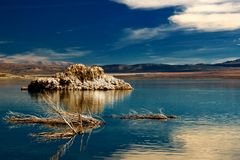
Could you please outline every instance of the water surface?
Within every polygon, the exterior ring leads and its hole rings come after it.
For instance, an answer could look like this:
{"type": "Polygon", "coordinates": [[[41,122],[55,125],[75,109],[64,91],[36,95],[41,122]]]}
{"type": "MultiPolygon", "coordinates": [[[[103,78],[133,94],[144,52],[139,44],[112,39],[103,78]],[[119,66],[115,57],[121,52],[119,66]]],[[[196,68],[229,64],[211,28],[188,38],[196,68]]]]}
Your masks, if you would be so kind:
{"type": "MultiPolygon", "coordinates": [[[[126,91],[98,91],[70,92],[66,93],[58,92],[48,93],[53,99],[66,107],[66,109],[72,112],[89,112],[100,115],[104,118],[107,123],[106,125],[91,132],[77,136],[71,140],[60,140],[44,141],[29,136],[30,133],[45,131],[46,128],[36,125],[27,125],[21,126],[8,124],[1,120],[0,125],[0,158],[3,159],[59,159],[147,159],[175,159],[179,160],[186,159],[214,159],[236,160],[240,158],[240,120],[240,80],[137,80],[129,82],[136,88],[132,92],[126,91]],[[167,114],[174,114],[180,117],[176,120],[163,121],[149,120],[121,120],[104,117],[113,114],[125,114],[131,111],[143,113],[150,112],[159,113],[161,111],[167,114]]],[[[8,110],[26,113],[42,115],[42,108],[44,104],[40,102],[39,96],[20,91],[20,87],[26,84],[26,81],[0,81],[0,118],[2,119],[8,110]]]]}

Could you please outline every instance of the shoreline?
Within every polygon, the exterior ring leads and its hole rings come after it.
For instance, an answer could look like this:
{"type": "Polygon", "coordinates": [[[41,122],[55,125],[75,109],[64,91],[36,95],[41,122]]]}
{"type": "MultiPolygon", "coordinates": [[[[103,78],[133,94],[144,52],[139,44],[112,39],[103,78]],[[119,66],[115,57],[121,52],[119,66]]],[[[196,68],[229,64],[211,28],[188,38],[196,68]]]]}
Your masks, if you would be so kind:
{"type": "Polygon", "coordinates": [[[31,74],[33,75],[28,74],[24,75],[22,74],[20,75],[8,73],[0,73],[0,80],[16,79],[23,80],[33,80],[37,78],[46,77],[50,77],[54,75],[52,74],[53,75],[45,74],[31,74]]]}
{"type": "MultiPolygon", "coordinates": [[[[117,78],[131,80],[151,79],[240,79],[240,69],[236,69],[238,70],[225,70],[207,71],[187,72],[151,72],[131,73],[106,73],[113,76],[117,78]]],[[[25,80],[33,80],[37,78],[46,77],[50,77],[54,75],[55,74],[45,74],[19,75],[7,73],[0,73],[0,80],[14,79],[25,80]]]]}
{"type": "Polygon", "coordinates": [[[191,72],[154,72],[136,73],[111,73],[114,77],[119,78],[132,80],[143,79],[240,79],[240,69],[238,70],[228,70],[210,71],[191,72]]]}

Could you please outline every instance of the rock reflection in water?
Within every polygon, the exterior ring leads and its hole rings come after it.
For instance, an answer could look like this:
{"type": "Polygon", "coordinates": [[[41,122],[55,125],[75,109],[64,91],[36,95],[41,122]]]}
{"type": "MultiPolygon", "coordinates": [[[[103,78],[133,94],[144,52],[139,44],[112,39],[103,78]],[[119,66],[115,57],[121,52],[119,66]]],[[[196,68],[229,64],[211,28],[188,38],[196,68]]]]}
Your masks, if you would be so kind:
{"type": "Polygon", "coordinates": [[[100,91],[72,91],[74,90],[68,91],[59,90],[57,91],[45,91],[41,93],[31,93],[31,97],[35,98],[40,101],[43,94],[47,94],[55,104],[59,104],[65,107],[66,111],[71,112],[88,113],[90,112],[94,114],[98,114],[103,112],[104,108],[106,105],[111,106],[116,102],[122,100],[127,96],[131,95],[131,90],[120,90],[100,91]]]}

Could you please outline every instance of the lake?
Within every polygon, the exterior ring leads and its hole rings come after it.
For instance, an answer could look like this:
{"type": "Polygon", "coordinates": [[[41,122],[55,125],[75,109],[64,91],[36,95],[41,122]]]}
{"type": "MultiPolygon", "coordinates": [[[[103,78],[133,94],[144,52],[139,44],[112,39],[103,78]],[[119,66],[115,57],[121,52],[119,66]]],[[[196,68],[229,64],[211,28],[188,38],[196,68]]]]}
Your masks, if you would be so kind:
{"type": "Polygon", "coordinates": [[[20,90],[20,87],[27,84],[27,81],[13,81],[1,80],[0,83],[0,143],[0,159],[8,160],[19,159],[17,160],[60,159],[68,160],[73,159],[160,159],[166,159],[183,160],[187,159],[204,160],[208,159],[215,160],[236,160],[240,159],[240,80],[139,80],[129,81],[135,89],[132,91],[83,91],[63,93],[64,92],[54,92],[49,95],[56,101],[64,105],[66,110],[73,112],[85,112],[89,111],[104,118],[106,125],[70,139],[52,140],[44,140],[32,137],[28,134],[47,130],[43,126],[35,125],[15,125],[9,124],[2,120],[8,111],[21,112],[21,113],[43,115],[42,107],[47,107],[46,104],[40,103],[39,97],[20,90]],[[150,112],[157,113],[161,112],[179,116],[176,120],[159,121],[157,120],[122,120],[109,118],[108,116],[114,114],[120,115],[129,113],[131,112],[146,113],[150,112]]]}

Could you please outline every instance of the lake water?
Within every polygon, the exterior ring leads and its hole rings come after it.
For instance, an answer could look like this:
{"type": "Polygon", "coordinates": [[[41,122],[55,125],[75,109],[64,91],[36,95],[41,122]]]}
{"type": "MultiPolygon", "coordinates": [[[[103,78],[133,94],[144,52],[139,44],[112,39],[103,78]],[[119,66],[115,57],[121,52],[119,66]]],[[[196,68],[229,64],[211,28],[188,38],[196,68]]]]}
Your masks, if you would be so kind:
{"type": "Polygon", "coordinates": [[[106,122],[106,125],[83,135],[79,135],[72,139],[54,140],[48,141],[29,136],[30,133],[45,131],[47,129],[38,125],[14,125],[5,123],[2,119],[8,111],[13,111],[30,114],[43,114],[42,108],[44,104],[39,103],[39,97],[19,90],[22,85],[26,85],[27,81],[6,81],[2,80],[0,83],[0,148],[0,159],[9,160],[18,159],[16,160],[61,159],[124,159],[166,159],[183,160],[187,159],[204,160],[208,159],[213,160],[240,160],[240,80],[143,80],[129,81],[135,89],[132,91],[100,91],[92,92],[88,91],[80,92],[70,92],[66,94],[61,92],[50,93],[55,101],[59,101],[65,106],[67,110],[74,112],[85,112],[90,110],[91,112],[102,116],[106,122]],[[146,113],[150,111],[154,113],[160,112],[159,110],[167,114],[173,114],[178,116],[179,118],[175,120],[162,121],[152,120],[127,120],[113,119],[106,117],[112,114],[125,114],[132,112],[146,113]]]}

